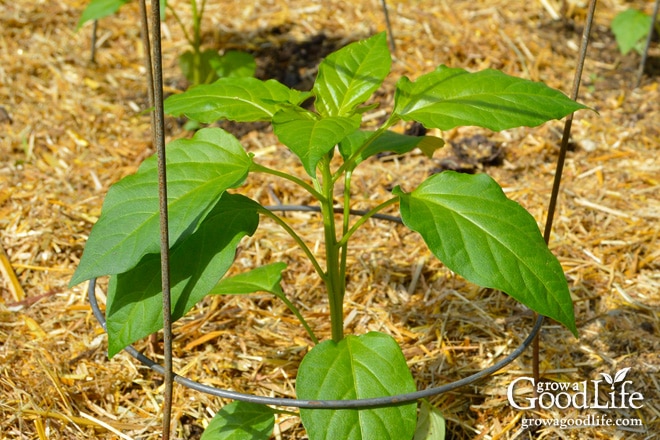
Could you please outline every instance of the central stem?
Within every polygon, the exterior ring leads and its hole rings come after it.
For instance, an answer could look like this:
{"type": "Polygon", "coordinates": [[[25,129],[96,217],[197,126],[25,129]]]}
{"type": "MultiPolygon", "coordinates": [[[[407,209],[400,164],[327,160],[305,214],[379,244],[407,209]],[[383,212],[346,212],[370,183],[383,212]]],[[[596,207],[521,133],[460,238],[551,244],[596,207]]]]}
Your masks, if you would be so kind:
{"type": "Polygon", "coordinates": [[[326,286],[328,295],[330,312],[332,336],[333,341],[338,342],[342,340],[344,336],[343,331],[343,300],[345,288],[345,280],[342,276],[342,269],[340,246],[337,239],[335,222],[334,218],[333,195],[333,181],[330,166],[330,158],[327,156],[321,161],[320,166],[322,174],[322,190],[324,197],[321,204],[324,228],[326,259],[326,286]]]}

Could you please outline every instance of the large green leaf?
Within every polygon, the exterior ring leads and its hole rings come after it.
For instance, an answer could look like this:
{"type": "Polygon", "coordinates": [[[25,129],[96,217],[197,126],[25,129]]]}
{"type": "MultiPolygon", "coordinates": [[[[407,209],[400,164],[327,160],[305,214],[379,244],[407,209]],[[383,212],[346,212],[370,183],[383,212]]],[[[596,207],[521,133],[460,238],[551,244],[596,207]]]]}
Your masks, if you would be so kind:
{"type": "Polygon", "coordinates": [[[406,76],[399,79],[395,93],[395,108],[392,114],[408,121],[418,121],[428,128],[436,128],[447,130],[460,126],[478,126],[497,131],[520,126],[536,126],[549,120],[561,118],[575,111],[586,107],[571,100],[562,93],[543,84],[510,76],[498,71],[489,69],[471,74],[463,69],[441,66],[433,72],[424,75],[412,83],[406,76]]]}
{"type": "Polygon", "coordinates": [[[343,139],[359,127],[360,122],[358,117],[327,117],[319,119],[311,112],[291,108],[282,110],[275,114],[273,121],[273,129],[279,140],[299,157],[305,169],[310,176],[315,177],[315,171],[319,160],[331,150],[343,139]]]}
{"type": "Polygon", "coordinates": [[[204,432],[200,440],[268,440],[271,436],[274,426],[275,418],[273,410],[266,406],[247,402],[235,401],[223,407],[213,418],[204,432]]]}
{"type": "MultiPolygon", "coordinates": [[[[184,315],[212,289],[233,263],[238,242],[245,236],[253,234],[258,225],[259,218],[257,212],[262,206],[243,196],[225,193],[202,222],[194,233],[188,236],[172,249],[170,255],[170,277],[172,304],[172,319],[177,320],[184,315]]],[[[136,267],[127,272],[111,277],[108,289],[107,314],[108,352],[111,357],[128,345],[163,328],[160,254],[147,255],[136,267]]]]}
{"type": "Polygon", "coordinates": [[[215,83],[193,87],[183,93],[169,97],[164,101],[165,113],[175,116],[184,115],[199,122],[210,123],[223,119],[228,119],[240,122],[270,121],[274,114],[283,107],[299,104],[309,96],[309,92],[302,92],[290,89],[275,80],[262,81],[251,77],[228,77],[218,79],[215,83]]]}
{"type": "Polygon", "coordinates": [[[643,50],[643,41],[650,31],[652,18],[643,12],[635,9],[628,9],[620,13],[611,21],[611,29],[614,34],[620,51],[623,55],[627,54],[630,50],[635,49],[641,53],[643,50]]]}
{"type": "Polygon", "coordinates": [[[386,34],[383,32],[365,40],[351,44],[331,54],[320,64],[317,78],[312,91],[316,98],[315,105],[318,112],[324,116],[348,116],[352,114],[357,106],[365,102],[380,85],[389,72],[391,65],[391,57],[388,49],[386,34]]]}
{"type": "Polygon", "coordinates": [[[88,21],[93,20],[97,20],[115,13],[121,6],[130,0],[91,0],[83,12],[76,27],[79,28],[88,21]]]}
{"type": "MultiPolygon", "coordinates": [[[[415,384],[404,357],[395,340],[389,336],[381,333],[372,332],[361,336],[350,335],[339,342],[327,341],[315,346],[304,358],[300,365],[296,382],[296,393],[299,398],[314,400],[328,399],[332,400],[381,397],[411,392],[415,391],[415,384]]],[[[301,417],[310,440],[372,440],[394,440],[411,439],[415,430],[416,418],[416,403],[374,409],[352,410],[300,409],[301,417]]]]}
{"type": "MultiPolygon", "coordinates": [[[[136,173],[126,177],[111,187],[106,196],[100,217],[92,230],[79,265],[71,281],[71,286],[97,276],[121,273],[137,265],[145,254],[160,252],[159,194],[156,156],[152,156],[144,161],[136,173]]],[[[183,139],[172,142],[167,148],[167,170],[170,244],[174,245],[179,239],[192,232],[199,222],[216,202],[226,189],[240,185],[246,178],[251,161],[241,145],[233,136],[218,128],[202,129],[191,139],[183,139]]]]}
{"type": "Polygon", "coordinates": [[[358,152],[365,142],[369,142],[369,145],[360,152],[355,160],[355,166],[370,157],[380,153],[391,152],[398,154],[404,154],[418,147],[428,158],[433,156],[434,151],[444,146],[444,140],[440,138],[432,136],[412,136],[400,134],[389,131],[384,131],[374,139],[370,138],[376,134],[372,131],[358,130],[345,138],[339,145],[339,150],[342,156],[346,160],[358,152]]]}
{"type": "Polygon", "coordinates": [[[407,194],[397,187],[394,191],[400,198],[401,217],[406,226],[421,234],[431,251],[449,268],[468,280],[481,286],[501,290],[541,314],[557,320],[577,335],[573,307],[566,279],[559,261],[549,250],[533,217],[517,203],[507,198],[498,184],[486,174],[468,175],[448,171],[432,176],[411,193],[407,194]]]}

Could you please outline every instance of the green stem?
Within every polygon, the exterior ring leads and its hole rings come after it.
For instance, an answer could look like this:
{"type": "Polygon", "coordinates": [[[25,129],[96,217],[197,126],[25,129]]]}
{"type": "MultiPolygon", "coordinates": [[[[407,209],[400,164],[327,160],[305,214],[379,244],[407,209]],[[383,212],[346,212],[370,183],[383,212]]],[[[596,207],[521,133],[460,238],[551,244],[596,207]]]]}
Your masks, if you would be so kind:
{"type": "Polygon", "coordinates": [[[187,31],[182,21],[176,11],[171,5],[172,4],[168,3],[167,8],[173,16],[181,28],[182,31],[185,39],[189,43],[191,47],[194,47],[194,42],[187,31]]]}
{"type": "Polygon", "coordinates": [[[332,174],[330,168],[330,156],[327,154],[319,164],[322,174],[322,179],[321,186],[324,196],[321,202],[321,207],[324,226],[327,276],[326,285],[328,295],[331,321],[332,338],[334,342],[340,342],[343,338],[343,300],[345,289],[345,279],[341,279],[341,274],[335,222],[334,217],[334,207],[332,206],[333,194],[333,187],[332,174]]]}
{"type": "Polygon", "coordinates": [[[201,13],[198,12],[197,5],[197,0],[191,0],[191,4],[193,24],[193,45],[192,43],[193,51],[193,84],[197,85],[202,83],[201,72],[202,68],[201,67],[202,62],[201,51],[201,13]]]}
{"type": "Polygon", "coordinates": [[[297,318],[303,326],[307,332],[314,344],[318,344],[319,340],[318,339],[300,312],[290,300],[284,295],[277,295],[285,304],[289,309],[297,318]]]}
{"type": "Polygon", "coordinates": [[[197,6],[197,0],[190,0],[192,12],[193,26],[193,32],[194,40],[193,47],[195,52],[199,53],[201,45],[201,14],[198,13],[197,6]]]}
{"type": "Polygon", "coordinates": [[[283,228],[294,240],[306,255],[319,275],[324,283],[327,283],[327,275],[323,270],[312,252],[299,235],[280,217],[275,214],[271,211],[265,208],[259,210],[260,213],[270,218],[283,228]]]}
{"type": "MultiPolygon", "coordinates": [[[[349,230],[350,212],[350,201],[351,181],[352,173],[350,170],[345,173],[344,184],[343,216],[342,233],[342,238],[338,244],[341,248],[340,273],[340,280],[346,280],[346,270],[347,262],[348,242],[344,238],[349,230]]],[[[342,302],[345,292],[345,287],[342,292],[342,302]]]]}
{"type": "Polygon", "coordinates": [[[364,215],[344,234],[342,238],[338,243],[339,247],[340,246],[346,247],[348,241],[353,234],[370,218],[385,208],[399,201],[399,197],[394,197],[386,201],[375,207],[368,212],[364,215]]]}
{"type": "Polygon", "coordinates": [[[273,169],[267,167],[254,162],[253,161],[250,171],[261,172],[277,176],[295,183],[303,188],[309,192],[313,197],[317,199],[322,203],[323,203],[326,197],[322,194],[310,184],[295,176],[273,169]]]}

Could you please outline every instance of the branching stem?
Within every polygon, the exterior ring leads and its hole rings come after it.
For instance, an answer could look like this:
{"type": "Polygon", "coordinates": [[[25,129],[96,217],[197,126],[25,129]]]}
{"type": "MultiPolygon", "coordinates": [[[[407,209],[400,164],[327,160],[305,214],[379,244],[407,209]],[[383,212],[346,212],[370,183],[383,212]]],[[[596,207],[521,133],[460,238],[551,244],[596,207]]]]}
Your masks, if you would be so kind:
{"type": "Polygon", "coordinates": [[[283,228],[294,240],[309,259],[318,274],[321,278],[323,282],[326,282],[326,274],[323,270],[312,252],[299,235],[280,217],[270,210],[264,208],[259,210],[260,213],[270,218],[283,228]]]}
{"type": "Polygon", "coordinates": [[[334,216],[333,195],[334,184],[330,167],[330,155],[328,154],[321,161],[319,165],[322,175],[321,187],[323,194],[323,199],[321,205],[325,238],[326,264],[326,284],[329,302],[331,322],[332,336],[333,341],[338,342],[343,339],[343,300],[345,289],[345,279],[341,279],[341,267],[339,249],[337,242],[336,228],[334,216]]]}

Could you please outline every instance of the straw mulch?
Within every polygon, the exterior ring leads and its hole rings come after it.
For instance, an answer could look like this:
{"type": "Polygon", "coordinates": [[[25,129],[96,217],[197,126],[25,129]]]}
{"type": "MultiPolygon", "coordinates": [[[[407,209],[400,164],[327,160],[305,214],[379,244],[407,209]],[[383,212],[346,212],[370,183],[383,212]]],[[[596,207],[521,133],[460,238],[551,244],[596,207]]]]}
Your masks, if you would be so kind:
{"type": "MultiPolygon", "coordinates": [[[[86,0],[1,1],[0,6],[0,245],[0,437],[4,439],[156,439],[160,431],[161,379],[125,354],[106,359],[106,338],[90,311],[85,285],[67,288],[109,185],[133,171],[152,152],[146,98],[136,2],[130,2],[116,15],[100,22],[96,63],[89,62],[91,25],[74,31],[86,0]]],[[[608,27],[613,16],[627,7],[650,8],[650,2],[609,0],[599,2],[580,100],[599,112],[579,111],[573,125],[573,150],[569,153],[550,246],[564,266],[574,299],[580,339],[551,321],[542,330],[542,373],[546,379],[568,382],[592,381],[630,366],[628,378],[645,399],[641,410],[605,412],[609,417],[641,418],[646,430],[635,432],[605,427],[562,430],[551,426],[521,433],[521,417],[568,418],[584,415],[573,409],[518,412],[507,403],[506,390],[511,380],[531,373],[529,351],[498,375],[431,400],[446,416],[450,438],[529,439],[660,438],[660,284],[658,232],[660,213],[660,96],[657,65],[660,48],[654,43],[651,66],[639,89],[633,89],[639,55],[620,56],[608,27]]],[[[420,239],[397,225],[373,222],[357,237],[351,259],[346,310],[346,330],[355,334],[377,329],[392,334],[400,343],[420,389],[455,380],[490,365],[520,343],[534,323],[531,315],[506,296],[476,288],[447,271],[429,255],[420,239]]],[[[385,109],[391,106],[394,80],[402,75],[414,78],[440,64],[472,69],[494,68],[569,91],[586,10],[583,2],[389,0],[397,47],[392,76],[379,95],[385,109]]],[[[296,368],[311,342],[282,304],[265,294],[248,298],[208,299],[175,326],[175,369],[183,375],[216,386],[263,395],[293,396],[296,368]]],[[[209,0],[204,24],[207,47],[244,49],[257,53],[262,77],[287,76],[305,88],[313,79],[318,58],[347,43],[385,29],[379,2],[357,0],[248,2],[209,0]]],[[[355,192],[379,200],[397,183],[409,190],[428,174],[448,166],[489,173],[543,225],[563,123],[554,121],[539,128],[490,133],[470,128],[442,133],[455,149],[447,147],[431,161],[419,155],[370,161],[355,179],[355,192]],[[486,155],[465,157],[459,151],[478,134],[486,155]]],[[[271,261],[287,261],[284,291],[301,307],[319,336],[328,338],[330,331],[322,288],[288,236],[266,220],[260,232],[242,243],[236,271],[271,261]]],[[[176,386],[173,418],[177,438],[196,438],[224,401],[176,386]]],[[[254,126],[240,133],[243,143],[261,161],[300,174],[297,160],[278,149],[269,127],[254,126]]],[[[167,90],[184,88],[175,58],[186,49],[179,27],[170,17],[163,31],[167,90]]],[[[243,189],[265,203],[305,203],[285,182],[253,179],[243,189]]],[[[291,213],[287,217],[313,245],[320,237],[315,214],[291,213]]],[[[274,437],[285,439],[306,438],[297,416],[279,416],[274,437]]],[[[137,348],[159,359],[159,339],[137,343],[137,348]]],[[[168,139],[187,135],[176,120],[168,120],[168,139]]],[[[185,23],[190,20],[186,1],[173,2],[185,23]]],[[[104,279],[96,291],[103,304],[104,279]]]]}

